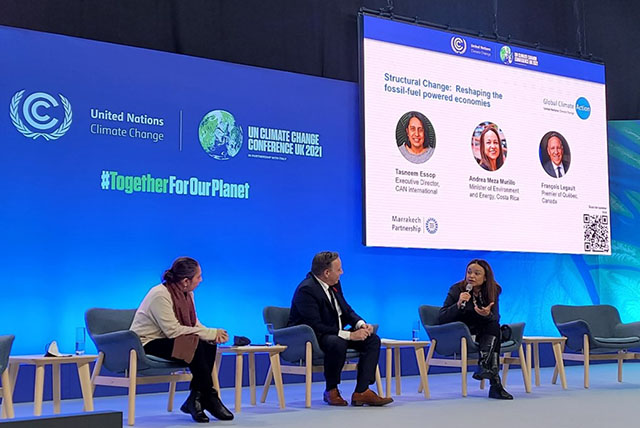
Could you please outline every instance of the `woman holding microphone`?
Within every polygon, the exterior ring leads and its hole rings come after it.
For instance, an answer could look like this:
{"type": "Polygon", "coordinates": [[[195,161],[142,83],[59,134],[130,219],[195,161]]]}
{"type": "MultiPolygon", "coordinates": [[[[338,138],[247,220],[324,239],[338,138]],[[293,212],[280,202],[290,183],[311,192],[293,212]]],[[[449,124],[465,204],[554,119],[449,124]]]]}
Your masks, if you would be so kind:
{"type": "Polygon", "coordinates": [[[465,323],[468,327],[472,335],[475,335],[479,346],[479,356],[478,367],[472,377],[478,380],[489,379],[490,383],[489,397],[497,399],[513,399],[512,395],[507,392],[502,385],[499,375],[499,355],[501,336],[499,321],[500,317],[498,299],[502,289],[496,282],[490,265],[485,260],[475,259],[469,262],[467,266],[464,280],[458,282],[451,286],[439,315],[439,323],[443,324],[458,321],[465,323]]]}

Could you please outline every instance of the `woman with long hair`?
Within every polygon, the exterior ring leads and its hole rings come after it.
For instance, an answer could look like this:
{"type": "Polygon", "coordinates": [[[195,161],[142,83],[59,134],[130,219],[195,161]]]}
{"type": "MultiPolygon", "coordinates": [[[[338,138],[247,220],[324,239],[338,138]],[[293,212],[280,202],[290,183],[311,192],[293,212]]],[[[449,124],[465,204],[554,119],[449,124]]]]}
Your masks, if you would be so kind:
{"type": "Polygon", "coordinates": [[[213,388],[212,373],[218,343],[225,343],[228,339],[228,334],[224,329],[207,327],[201,324],[196,315],[193,293],[202,280],[202,272],[198,261],[188,257],[181,257],[175,260],[171,268],[165,271],[162,277],[162,283],[152,288],[147,294],[136,312],[131,328],[139,337],[147,354],[170,360],[182,362],[189,367],[193,377],[190,386],[190,395],[181,407],[182,411],[191,415],[194,421],[202,423],[209,422],[209,417],[203,412],[206,410],[219,420],[232,420],[233,415],[220,400],[218,391],[213,388]]]}
{"type": "Polygon", "coordinates": [[[439,323],[443,324],[458,321],[465,323],[469,328],[471,334],[475,334],[479,347],[479,356],[478,367],[473,376],[476,380],[489,379],[490,383],[489,397],[499,399],[513,399],[512,395],[507,392],[502,385],[499,375],[499,356],[501,333],[499,322],[499,296],[501,292],[501,288],[494,278],[494,274],[487,261],[480,259],[472,259],[467,266],[464,279],[451,286],[439,314],[439,323]]]}
{"type": "Polygon", "coordinates": [[[504,154],[499,134],[496,128],[492,126],[487,126],[482,132],[480,136],[480,153],[481,157],[480,166],[489,171],[494,171],[500,168],[504,162],[504,154]]]}

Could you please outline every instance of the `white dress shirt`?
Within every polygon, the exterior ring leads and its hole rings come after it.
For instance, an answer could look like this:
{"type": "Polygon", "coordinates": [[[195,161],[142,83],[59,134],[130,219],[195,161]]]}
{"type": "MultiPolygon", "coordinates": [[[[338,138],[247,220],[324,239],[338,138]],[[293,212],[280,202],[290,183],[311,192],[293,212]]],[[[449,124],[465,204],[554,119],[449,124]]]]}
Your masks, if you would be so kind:
{"type": "MultiPolygon", "coordinates": [[[[329,289],[329,285],[325,283],[316,276],[314,275],[322,287],[326,295],[330,302],[335,302],[335,308],[337,311],[338,315],[339,329],[338,336],[346,340],[350,340],[351,332],[343,330],[342,322],[341,318],[342,312],[339,302],[337,300],[337,296],[334,300],[331,296],[331,293],[329,289]]],[[[366,324],[364,320],[360,320],[356,323],[355,328],[357,329],[361,328],[365,324],[366,324]]]]}
{"type": "Polygon", "coordinates": [[[554,172],[557,178],[561,178],[560,177],[565,175],[565,172],[563,164],[557,165],[552,162],[553,168],[554,168],[554,172]],[[560,175],[559,173],[560,171],[560,175]]]}

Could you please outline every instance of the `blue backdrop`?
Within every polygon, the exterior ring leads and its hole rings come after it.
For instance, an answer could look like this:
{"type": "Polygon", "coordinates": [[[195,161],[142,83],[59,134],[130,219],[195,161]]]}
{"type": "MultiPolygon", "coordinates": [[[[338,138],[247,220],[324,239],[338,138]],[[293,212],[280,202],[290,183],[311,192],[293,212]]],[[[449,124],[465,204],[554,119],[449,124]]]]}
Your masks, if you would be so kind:
{"type": "MultiPolygon", "coordinates": [[[[381,337],[408,338],[420,304],[441,304],[450,284],[462,278],[468,259],[479,257],[489,260],[503,289],[501,308],[503,322],[525,321],[527,335],[556,335],[549,308],[556,303],[580,304],[609,303],[618,306],[625,321],[640,320],[637,224],[640,194],[636,180],[640,163],[640,125],[636,122],[610,125],[613,257],[515,253],[365,248],[362,243],[361,170],[357,88],[355,84],[39,33],[0,27],[0,109],[6,109],[0,116],[0,187],[2,194],[0,259],[5,303],[0,314],[0,332],[16,334],[13,354],[41,352],[45,343],[56,338],[63,352],[73,350],[75,327],[83,325],[84,310],[91,307],[135,308],[177,256],[188,255],[201,261],[204,280],[196,292],[197,310],[203,324],[222,327],[258,342],[265,341],[261,309],[266,305],[288,306],[295,287],[309,269],[312,254],[321,250],[340,251],[345,273],[342,280],[346,298],[367,321],[379,323],[381,337]],[[131,176],[177,177],[250,184],[249,199],[239,199],[156,193],[133,193],[101,188],[103,170],[131,176]],[[73,112],[72,123],[64,135],[49,141],[24,135],[15,124],[17,118],[26,123],[24,110],[10,115],[10,106],[21,89],[27,94],[39,91],[68,99],[73,112]],[[238,155],[227,160],[215,160],[202,148],[198,132],[201,120],[212,110],[228,110],[243,129],[243,144],[238,155]],[[323,157],[250,150],[248,142],[248,126],[318,134],[323,157]],[[164,125],[143,125],[91,118],[92,109],[122,112],[163,119],[164,125]],[[163,141],[92,134],[91,124],[164,133],[163,141]]],[[[62,122],[67,115],[60,107],[47,110],[62,122]]],[[[531,226],[531,234],[540,233],[546,218],[531,226]]]]}

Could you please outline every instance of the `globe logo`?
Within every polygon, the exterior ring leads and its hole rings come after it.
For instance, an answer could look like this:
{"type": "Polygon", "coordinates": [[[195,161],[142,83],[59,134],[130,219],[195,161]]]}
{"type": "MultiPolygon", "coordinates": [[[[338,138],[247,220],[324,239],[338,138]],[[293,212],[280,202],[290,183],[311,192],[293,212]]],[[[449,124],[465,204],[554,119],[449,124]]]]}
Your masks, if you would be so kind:
{"type": "Polygon", "coordinates": [[[510,47],[505,45],[501,48],[499,53],[501,61],[505,64],[511,64],[513,61],[513,53],[510,47]]]}
{"type": "Polygon", "coordinates": [[[589,117],[591,112],[591,108],[589,103],[587,99],[583,97],[580,97],[576,102],[576,112],[579,118],[583,120],[585,120],[589,117]]]}
{"type": "Polygon", "coordinates": [[[450,41],[451,47],[453,51],[454,52],[458,54],[464,54],[467,48],[467,45],[465,40],[461,37],[453,36],[450,41]]]}
{"type": "Polygon", "coordinates": [[[198,132],[201,145],[205,152],[210,156],[218,160],[228,160],[236,156],[242,147],[243,139],[243,132],[241,127],[235,123],[235,117],[230,113],[223,110],[213,110],[206,114],[200,122],[198,132]]]}

